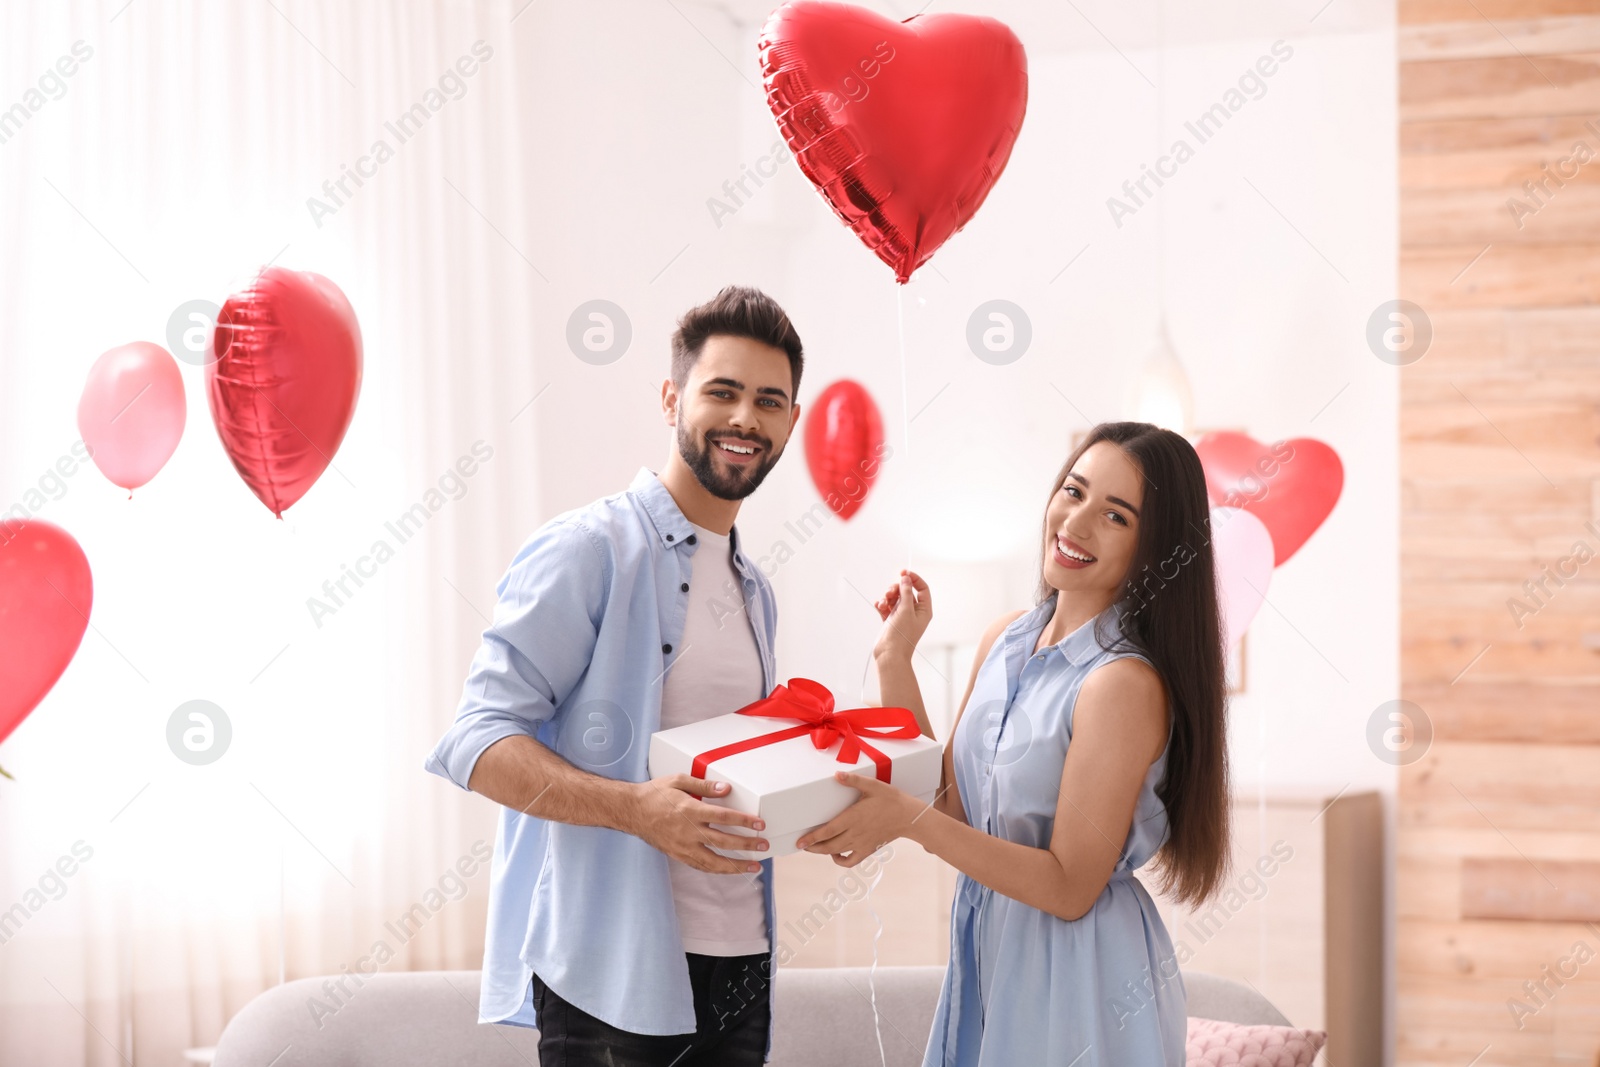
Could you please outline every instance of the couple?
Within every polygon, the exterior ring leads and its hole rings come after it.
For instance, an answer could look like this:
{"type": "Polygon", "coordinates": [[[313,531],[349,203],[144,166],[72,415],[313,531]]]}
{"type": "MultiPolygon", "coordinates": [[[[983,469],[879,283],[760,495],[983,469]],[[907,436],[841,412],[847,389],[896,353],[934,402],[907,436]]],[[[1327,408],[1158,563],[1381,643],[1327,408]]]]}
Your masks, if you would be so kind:
{"type": "MultiPolygon", "coordinates": [[[[801,340],[780,306],[756,289],[729,287],[679,320],[660,405],[676,440],[660,473],[642,467],[627,490],[551,518],[520,549],[497,586],[498,604],[471,665],[455,720],[426,761],[426,768],[501,805],[491,885],[479,1019],[538,1027],[540,1065],[759,1065],[770,1055],[777,948],[772,861],[736,861],[707,847],[750,848],[712,823],[764,830],[758,817],[701,802],[727,787],[683,774],[648,778],[650,733],[740,709],[776,686],[774,591],[741,548],[736,513],[783,453],[800,419],[801,340]]],[[[842,776],[861,796],[847,811],[801,837],[802,847],[851,868],[893,839],[907,837],[958,869],[949,959],[923,1067],[1182,1065],[1187,1001],[1169,935],[1135,869],[1157,856],[1161,888],[1188,905],[1205,901],[1221,884],[1227,852],[1223,653],[1202,468],[1184,438],[1143,422],[1096,425],[1055,477],[1042,523],[1037,606],[997,618],[984,633],[944,758],[944,781],[932,807],[869,775],[842,776]]],[[[932,737],[911,660],[933,609],[928,584],[905,571],[875,605],[885,625],[874,649],[883,705],[909,707],[932,737]]]]}

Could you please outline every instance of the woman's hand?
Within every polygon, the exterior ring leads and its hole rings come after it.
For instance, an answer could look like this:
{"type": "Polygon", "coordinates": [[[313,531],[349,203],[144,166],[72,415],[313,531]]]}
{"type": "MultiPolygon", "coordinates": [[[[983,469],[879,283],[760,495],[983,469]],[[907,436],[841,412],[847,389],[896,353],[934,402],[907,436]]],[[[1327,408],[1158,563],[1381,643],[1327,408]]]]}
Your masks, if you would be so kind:
{"type": "Polygon", "coordinates": [[[902,569],[898,580],[874,606],[885,623],[873,651],[875,659],[887,657],[902,657],[909,660],[932,618],[931,592],[926,582],[914,572],[902,569]]]}
{"type": "Polygon", "coordinates": [[[872,776],[840,771],[835,773],[837,780],[858,790],[860,797],[854,804],[825,824],[802,835],[796,845],[808,852],[831,855],[838,866],[854,867],[887,843],[907,834],[913,821],[930,806],[913,796],[872,776]]]}

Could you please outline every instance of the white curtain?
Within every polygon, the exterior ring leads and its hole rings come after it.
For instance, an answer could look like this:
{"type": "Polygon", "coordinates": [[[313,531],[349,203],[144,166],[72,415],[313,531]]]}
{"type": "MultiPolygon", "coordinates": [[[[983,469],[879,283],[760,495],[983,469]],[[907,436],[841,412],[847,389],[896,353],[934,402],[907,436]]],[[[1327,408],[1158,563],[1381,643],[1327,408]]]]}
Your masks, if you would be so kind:
{"type": "Polygon", "coordinates": [[[0,511],[60,524],[85,548],[96,582],[91,625],[67,674],[0,751],[0,863],[0,1064],[180,1063],[182,1049],[214,1043],[228,1017],[281,976],[478,965],[492,811],[422,773],[419,764],[452,710],[498,574],[539,511],[531,402],[537,392],[526,292],[542,282],[530,261],[514,78],[521,2],[104,2],[8,4],[0,16],[0,107],[15,116],[0,145],[0,511]],[[166,344],[169,316],[189,300],[221,301],[269,261],[331,277],[354,303],[365,342],[365,375],[353,426],[320,483],[279,522],[250,494],[225,457],[206,404],[202,367],[181,362],[190,409],[182,443],[164,471],[129,497],[75,455],[77,397],[98,354],[136,339],[166,344]],[[181,761],[168,744],[168,719],[192,699],[220,706],[232,731],[223,756],[204,766],[181,761]],[[404,542],[386,525],[419,503],[428,517],[404,542]],[[403,141],[389,124],[411,113],[403,141]]]}

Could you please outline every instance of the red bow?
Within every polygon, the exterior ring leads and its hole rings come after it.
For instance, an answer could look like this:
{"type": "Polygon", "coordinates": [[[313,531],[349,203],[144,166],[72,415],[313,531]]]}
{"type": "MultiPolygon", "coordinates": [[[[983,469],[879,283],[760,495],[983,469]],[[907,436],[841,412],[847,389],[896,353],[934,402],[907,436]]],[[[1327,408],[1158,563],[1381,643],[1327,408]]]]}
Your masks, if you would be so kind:
{"type": "Polygon", "coordinates": [[[890,783],[892,760],[864,739],[907,739],[922,736],[912,710],[901,707],[867,707],[835,711],[833,694],[819,682],[801,677],[791,678],[788,686],[778,684],[770,695],[738,710],[735,714],[802,720],[802,724],[703,752],[693,758],[691,776],[704,779],[707,766],[719,759],[809,733],[816,749],[826,750],[839,740],[838,762],[854,765],[863,751],[873,759],[879,781],[890,783]]]}

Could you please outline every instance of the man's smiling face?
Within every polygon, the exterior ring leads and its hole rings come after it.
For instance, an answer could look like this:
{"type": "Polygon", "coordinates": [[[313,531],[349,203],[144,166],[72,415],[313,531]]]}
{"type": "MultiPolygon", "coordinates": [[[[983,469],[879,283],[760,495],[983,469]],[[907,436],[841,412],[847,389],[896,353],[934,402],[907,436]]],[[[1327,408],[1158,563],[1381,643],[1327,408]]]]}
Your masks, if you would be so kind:
{"type": "Polygon", "coordinates": [[[715,334],[707,338],[677,398],[675,420],[677,445],[682,459],[707,491],[724,500],[740,500],[757,488],[783,452],[800,410],[794,403],[791,364],[784,350],[743,337],[715,334]]]}

